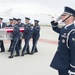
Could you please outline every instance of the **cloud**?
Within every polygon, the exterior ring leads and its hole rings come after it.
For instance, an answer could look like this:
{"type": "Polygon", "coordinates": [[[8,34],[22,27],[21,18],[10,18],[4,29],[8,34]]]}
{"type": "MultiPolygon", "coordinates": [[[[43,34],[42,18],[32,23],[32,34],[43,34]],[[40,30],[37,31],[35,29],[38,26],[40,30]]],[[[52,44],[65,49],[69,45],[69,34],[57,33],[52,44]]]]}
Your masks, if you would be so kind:
{"type": "Polygon", "coordinates": [[[25,18],[23,17],[28,16],[32,18],[33,19],[38,19],[42,21],[43,22],[47,21],[45,22],[49,23],[50,19],[50,16],[48,14],[52,15],[53,16],[57,16],[55,14],[59,15],[64,11],[64,7],[67,6],[69,6],[75,9],[75,0],[0,0],[0,14],[1,16],[9,18],[10,17],[18,17],[25,18]]]}

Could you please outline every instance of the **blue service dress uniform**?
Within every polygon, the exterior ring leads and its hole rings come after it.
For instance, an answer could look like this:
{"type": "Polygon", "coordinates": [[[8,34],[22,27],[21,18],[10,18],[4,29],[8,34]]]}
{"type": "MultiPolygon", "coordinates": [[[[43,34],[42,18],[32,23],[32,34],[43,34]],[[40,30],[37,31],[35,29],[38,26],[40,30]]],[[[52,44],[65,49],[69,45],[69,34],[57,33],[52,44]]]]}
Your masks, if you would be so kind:
{"type": "MultiPolygon", "coordinates": [[[[22,46],[21,48],[22,39],[20,39],[19,42],[19,47],[21,50],[22,46]]],[[[24,27],[24,23],[18,23],[19,27],[24,27]]]]}
{"type": "Polygon", "coordinates": [[[38,52],[37,47],[37,43],[40,36],[40,26],[38,24],[34,26],[33,29],[32,40],[33,38],[33,46],[31,52],[32,55],[33,53],[38,52]]]}
{"type": "MultiPolygon", "coordinates": [[[[1,52],[5,52],[4,43],[3,45],[3,40],[0,40],[0,42],[1,52]]],[[[2,22],[2,25],[0,25],[0,29],[3,28],[4,28],[8,25],[6,23],[2,22]]]]}
{"type": "Polygon", "coordinates": [[[10,24],[6,27],[14,27],[12,26],[14,25],[10,24]]]}
{"type": "MultiPolygon", "coordinates": [[[[9,47],[9,51],[8,49],[9,53],[12,45],[13,40],[12,39],[9,47]]],[[[11,24],[10,24],[6,27],[15,27],[11,24]]]]}
{"type": "Polygon", "coordinates": [[[32,35],[31,28],[31,24],[29,23],[24,26],[24,30],[23,37],[25,41],[25,44],[22,51],[22,56],[24,56],[24,54],[30,54],[29,47],[29,40],[31,39],[32,35]]]}
{"type": "Polygon", "coordinates": [[[58,26],[57,25],[59,24],[54,25],[53,26],[53,21],[52,23],[52,27],[55,32],[59,33],[59,39],[58,37],[59,42],[58,43],[58,47],[54,57],[50,65],[51,67],[59,71],[59,74],[62,75],[69,75],[68,72],[68,70],[73,71],[71,72],[75,72],[75,25],[73,24],[65,27],[65,26],[62,28],[58,28],[58,26]],[[60,74],[60,73],[62,71],[66,72],[62,74],[60,74]]]}
{"type": "Polygon", "coordinates": [[[13,56],[13,53],[15,49],[16,51],[16,56],[19,56],[19,46],[18,48],[19,44],[20,43],[18,43],[20,39],[20,32],[18,24],[17,23],[14,27],[14,29],[12,33],[12,40],[13,40],[11,48],[10,52],[11,50],[11,53],[9,57],[10,58],[14,57],[13,56]]]}
{"type": "Polygon", "coordinates": [[[24,23],[18,23],[19,25],[19,27],[24,27],[24,23]]]}

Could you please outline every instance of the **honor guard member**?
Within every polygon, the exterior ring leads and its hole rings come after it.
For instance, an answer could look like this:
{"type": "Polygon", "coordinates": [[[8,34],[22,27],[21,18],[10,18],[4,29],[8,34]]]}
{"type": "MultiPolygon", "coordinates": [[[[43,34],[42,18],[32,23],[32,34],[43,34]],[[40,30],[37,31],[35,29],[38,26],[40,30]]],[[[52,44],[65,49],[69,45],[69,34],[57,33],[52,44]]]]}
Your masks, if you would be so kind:
{"type": "MultiPolygon", "coordinates": [[[[24,27],[24,23],[21,23],[21,19],[19,17],[18,19],[18,23],[19,27],[24,27]]],[[[21,48],[22,39],[19,40],[19,44],[20,50],[22,47],[21,48]]]]}
{"type": "MultiPolygon", "coordinates": [[[[2,22],[3,18],[0,17],[0,29],[3,28],[4,28],[8,25],[6,23],[2,22]]],[[[3,45],[3,40],[0,40],[0,45],[1,51],[0,52],[5,52],[4,43],[3,45]]]]}
{"type": "Polygon", "coordinates": [[[18,18],[18,23],[20,27],[24,27],[24,23],[22,23],[20,18],[18,18]]]}
{"type": "Polygon", "coordinates": [[[59,75],[69,75],[69,69],[70,71],[70,75],[75,75],[75,26],[74,22],[75,18],[75,10],[69,7],[65,7],[64,13],[61,15],[61,19],[63,23],[64,21],[65,25],[65,26],[61,28],[58,27],[58,22],[53,21],[51,22],[53,30],[59,34],[59,39],[58,37],[59,42],[58,43],[58,47],[54,57],[50,65],[51,67],[57,70],[58,70],[59,75]]]}
{"type": "Polygon", "coordinates": [[[19,51],[19,47],[18,49],[19,45],[20,35],[20,31],[17,20],[16,18],[13,18],[13,21],[15,25],[11,36],[12,36],[12,41],[13,39],[12,45],[10,50],[11,52],[9,58],[13,58],[14,53],[13,55],[13,53],[16,49],[16,53],[15,57],[20,56],[19,51]]]}
{"type": "MultiPolygon", "coordinates": [[[[14,27],[13,23],[13,19],[9,19],[10,23],[7,27],[14,27]]],[[[13,40],[11,40],[10,46],[8,52],[10,52],[11,47],[13,40]]]]}
{"type": "Polygon", "coordinates": [[[9,19],[9,25],[6,27],[13,27],[13,19],[9,19]]]}
{"type": "Polygon", "coordinates": [[[38,20],[34,20],[34,24],[35,26],[33,28],[33,33],[32,37],[33,41],[33,46],[32,47],[31,54],[35,54],[33,53],[38,52],[37,47],[37,43],[39,39],[40,35],[40,27],[38,23],[40,22],[38,20]]]}
{"type": "Polygon", "coordinates": [[[25,44],[23,48],[21,56],[24,56],[26,54],[30,54],[29,46],[29,42],[32,36],[31,29],[31,24],[29,23],[30,19],[31,18],[25,17],[25,21],[26,23],[24,27],[24,32],[23,37],[25,41],[25,44]]]}

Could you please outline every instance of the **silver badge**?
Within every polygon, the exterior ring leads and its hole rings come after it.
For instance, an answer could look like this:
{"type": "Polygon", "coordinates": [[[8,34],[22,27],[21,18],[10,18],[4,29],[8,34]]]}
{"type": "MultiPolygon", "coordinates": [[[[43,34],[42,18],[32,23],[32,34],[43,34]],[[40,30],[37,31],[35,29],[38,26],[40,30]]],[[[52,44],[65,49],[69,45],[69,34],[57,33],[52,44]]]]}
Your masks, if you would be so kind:
{"type": "Polygon", "coordinates": [[[66,33],[63,34],[66,35],[66,33]]]}
{"type": "Polygon", "coordinates": [[[72,38],[72,41],[75,41],[75,38],[72,38]]]}
{"type": "Polygon", "coordinates": [[[62,43],[65,43],[65,41],[66,40],[62,39],[62,43]]]}

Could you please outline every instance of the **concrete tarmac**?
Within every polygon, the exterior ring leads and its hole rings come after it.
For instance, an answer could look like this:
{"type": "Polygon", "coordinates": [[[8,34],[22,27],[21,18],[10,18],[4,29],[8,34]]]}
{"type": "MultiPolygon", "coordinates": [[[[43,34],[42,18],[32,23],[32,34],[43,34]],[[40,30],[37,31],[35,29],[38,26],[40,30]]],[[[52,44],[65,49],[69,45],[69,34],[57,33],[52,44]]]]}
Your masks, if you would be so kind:
{"type": "MultiPolygon", "coordinates": [[[[41,27],[41,35],[37,45],[38,49],[38,53],[36,53],[33,55],[26,55],[23,57],[19,56],[21,57],[15,57],[11,59],[10,59],[7,57],[11,54],[7,51],[9,49],[10,41],[4,41],[6,51],[4,53],[0,53],[0,75],[58,75],[58,74],[57,70],[55,70],[49,66],[54,55],[57,49],[58,39],[58,34],[53,31],[51,27],[41,27]]],[[[30,49],[31,51],[32,43],[32,39],[30,42],[30,49]]],[[[22,41],[22,48],[24,45],[24,41],[22,41]]]]}

